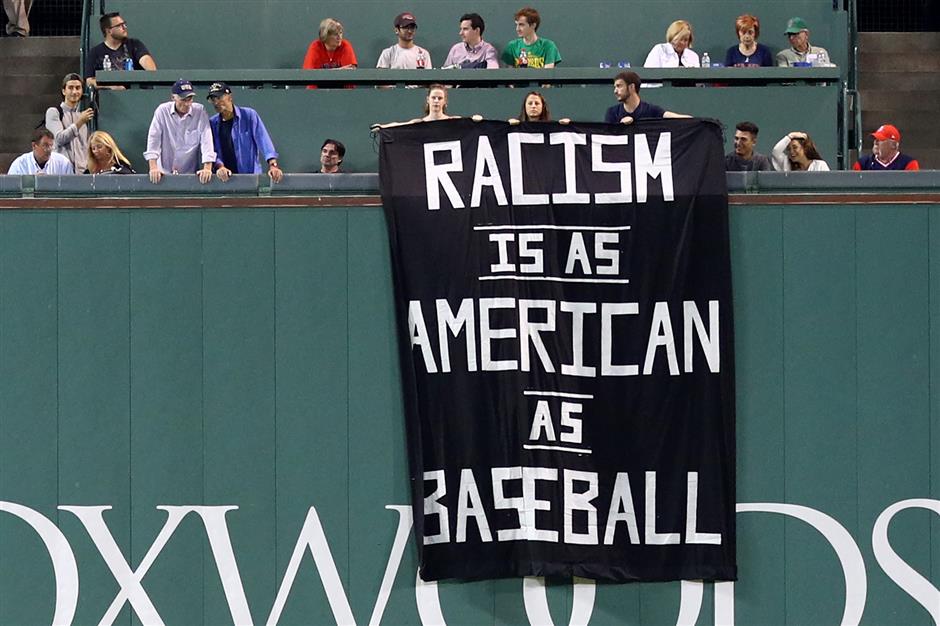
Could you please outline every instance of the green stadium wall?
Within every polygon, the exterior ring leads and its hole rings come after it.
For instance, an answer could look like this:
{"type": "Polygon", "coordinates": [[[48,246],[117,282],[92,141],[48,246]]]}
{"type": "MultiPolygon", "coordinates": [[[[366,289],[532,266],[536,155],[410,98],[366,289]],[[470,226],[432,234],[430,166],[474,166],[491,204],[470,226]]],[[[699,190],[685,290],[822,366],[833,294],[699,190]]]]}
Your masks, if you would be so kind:
{"type": "MultiPolygon", "coordinates": [[[[412,119],[422,113],[426,89],[388,89],[360,86],[355,89],[308,89],[294,87],[290,89],[234,89],[235,103],[258,110],[280,154],[280,166],[287,172],[318,172],[320,145],[328,137],[342,141],[347,148],[344,169],[351,172],[377,172],[378,153],[369,129],[370,123],[412,119]]],[[[795,84],[791,85],[641,88],[642,98],[672,111],[721,120],[725,127],[727,150],[731,150],[735,124],[748,119],[760,126],[758,150],[768,155],[778,139],[791,130],[804,130],[813,137],[821,154],[833,169],[838,168],[839,138],[838,133],[840,89],[838,85],[795,84]]],[[[170,98],[168,87],[101,92],[99,127],[113,135],[138,172],[148,171],[143,156],[153,109],[170,98]]],[[[615,103],[611,82],[603,85],[563,85],[541,90],[548,99],[554,120],[567,117],[577,121],[603,122],[606,109],[615,103]]],[[[518,117],[527,88],[463,88],[450,90],[448,111],[457,115],[481,114],[490,120],[518,117]]],[[[205,105],[205,87],[197,87],[200,99],[205,105]]]]}
{"type": "Polygon", "coordinates": [[[198,199],[177,198],[177,208],[96,209],[67,198],[28,209],[7,201],[0,217],[0,624],[49,624],[58,605],[66,618],[74,600],[74,623],[156,623],[150,607],[165,624],[271,623],[272,606],[281,607],[278,624],[434,624],[438,609],[448,624],[544,624],[543,597],[553,623],[582,623],[588,606],[591,624],[931,624],[926,608],[898,585],[896,570],[878,563],[872,531],[890,519],[890,548],[928,580],[926,602],[934,602],[940,577],[940,516],[922,508],[890,509],[901,502],[940,507],[940,368],[940,258],[940,204],[901,198],[873,206],[860,198],[785,205],[761,196],[737,196],[731,211],[737,381],[739,581],[732,586],[691,583],[609,585],[516,579],[465,583],[416,584],[416,559],[408,529],[408,483],[385,221],[374,196],[337,198],[325,208],[312,195],[305,207],[190,208],[198,199]],[[838,550],[849,557],[847,573],[820,528],[845,529],[838,550]],[[152,547],[169,516],[187,513],[163,546],[152,547]],[[293,584],[278,598],[298,544],[301,554],[293,584]],[[118,579],[134,594],[134,609],[124,603],[118,579]],[[320,528],[314,559],[297,538],[316,539],[320,528]],[[226,565],[226,545],[238,569],[226,565]]]}
{"type": "MultiPolygon", "coordinates": [[[[832,0],[755,0],[745,4],[729,0],[586,0],[582,2],[555,0],[513,4],[492,0],[484,0],[471,4],[449,0],[417,0],[411,1],[357,0],[349,2],[290,0],[125,0],[105,3],[108,11],[119,10],[128,22],[130,35],[147,43],[160,69],[257,69],[300,68],[309,43],[317,38],[319,23],[324,17],[333,17],[343,22],[347,39],[354,45],[361,68],[374,67],[381,50],[395,43],[393,17],[406,10],[415,14],[418,24],[416,42],[430,51],[436,68],[442,64],[450,47],[457,42],[460,15],[477,11],[486,21],[485,39],[500,49],[515,36],[513,14],[527,4],[538,9],[542,19],[539,34],[557,43],[566,67],[598,67],[598,62],[628,60],[636,67],[641,67],[652,45],[664,41],[667,26],[675,19],[685,19],[693,24],[696,52],[709,52],[713,62],[723,62],[726,49],[737,42],[734,23],[737,16],[750,11],[761,19],[761,42],[776,51],[789,45],[784,32],[789,17],[802,16],[810,26],[812,43],[828,48],[834,63],[846,68],[848,57],[847,12],[833,9],[832,0]]],[[[92,42],[100,41],[100,31],[92,24],[92,42]]]]}

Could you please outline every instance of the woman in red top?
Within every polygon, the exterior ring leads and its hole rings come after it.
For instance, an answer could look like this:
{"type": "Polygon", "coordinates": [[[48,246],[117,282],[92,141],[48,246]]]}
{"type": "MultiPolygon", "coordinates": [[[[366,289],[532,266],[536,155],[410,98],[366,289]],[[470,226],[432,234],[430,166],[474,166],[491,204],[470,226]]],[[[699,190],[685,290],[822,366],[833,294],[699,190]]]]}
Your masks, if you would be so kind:
{"type": "MultiPolygon", "coordinates": [[[[327,18],[320,23],[319,32],[319,38],[311,43],[304,58],[303,69],[349,69],[356,68],[358,64],[352,44],[344,39],[344,32],[343,25],[337,19],[327,18]]],[[[313,84],[307,88],[317,88],[313,84]]]]}

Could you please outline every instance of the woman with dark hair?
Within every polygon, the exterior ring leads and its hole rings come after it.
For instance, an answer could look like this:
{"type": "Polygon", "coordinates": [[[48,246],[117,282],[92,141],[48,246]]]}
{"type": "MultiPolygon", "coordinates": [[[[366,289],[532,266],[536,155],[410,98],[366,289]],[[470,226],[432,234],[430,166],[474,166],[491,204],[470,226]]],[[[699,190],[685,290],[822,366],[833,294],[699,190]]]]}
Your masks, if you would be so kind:
{"type": "Polygon", "coordinates": [[[735,24],[736,34],[739,40],[738,44],[729,48],[726,54],[725,67],[770,67],[775,66],[774,58],[769,48],[757,42],[760,32],[760,23],[758,17],[748,14],[737,17],[735,24]]]}
{"type": "Polygon", "coordinates": [[[774,147],[772,151],[772,160],[775,168],[779,171],[829,171],[830,169],[826,161],[822,159],[814,143],[807,133],[799,131],[794,131],[783,137],[774,147]]]}
{"type": "MultiPolygon", "coordinates": [[[[541,93],[537,91],[530,91],[525,97],[523,101],[520,113],[518,118],[510,118],[509,124],[517,124],[521,122],[547,122],[552,120],[547,101],[541,93]]],[[[558,123],[567,124],[570,122],[570,118],[561,118],[558,123]]]]}

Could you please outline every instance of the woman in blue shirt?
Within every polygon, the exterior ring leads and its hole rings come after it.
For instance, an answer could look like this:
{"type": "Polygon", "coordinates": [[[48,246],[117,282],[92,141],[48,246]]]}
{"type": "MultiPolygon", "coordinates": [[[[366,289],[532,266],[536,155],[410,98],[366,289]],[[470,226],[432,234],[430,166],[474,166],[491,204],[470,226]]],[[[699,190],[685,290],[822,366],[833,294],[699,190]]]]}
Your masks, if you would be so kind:
{"type": "Polygon", "coordinates": [[[726,55],[725,66],[730,67],[770,67],[775,66],[773,55],[769,48],[757,42],[760,32],[760,23],[758,17],[748,14],[738,16],[735,23],[736,31],[739,40],[738,44],[729,48],[726,55]]]}

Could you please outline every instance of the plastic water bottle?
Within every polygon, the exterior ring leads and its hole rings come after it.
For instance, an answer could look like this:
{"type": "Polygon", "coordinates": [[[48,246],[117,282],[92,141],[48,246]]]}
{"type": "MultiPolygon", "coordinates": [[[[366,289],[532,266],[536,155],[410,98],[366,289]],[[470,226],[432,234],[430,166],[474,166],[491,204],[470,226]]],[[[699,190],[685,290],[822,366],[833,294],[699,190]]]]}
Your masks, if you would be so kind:
{"type": "Polygon", "coordinates": [[[103,70],[108,71],[112,70],[112,64],[110,56],[106,54],[103,60],[103,70]]]}
{"type": "Polygon", "coordinates": [[[133,60],[129,57],[125,59],[124,64],[124,69],[127,71],[132,71],[134,68],[133,64],[133,60]]]}
{"type": "Polygon", "coordinates": [[[701,67],[704,68],[709,68],[711,65],[710,57],[707,51],[701,56],[701,67]]]}
{"type": "Polygon", "coordinates": [[[607,69],[611,67],[611,63],[607,61],[600,61],[599,64],[599,69],[607,69]]]}
{"type": "Polygon", "coordinates": [[[527,50],[525,48],[521,48],[519,55],[519,62],[518,67],[523,68],[528,67],[527,50]]]}
{"type": "Polygon", "coordinates": [[[631,64],[629,60],[622,60],[617,63],[618,68],[622,69],[626,69],[631,67],[631,64]]]}

